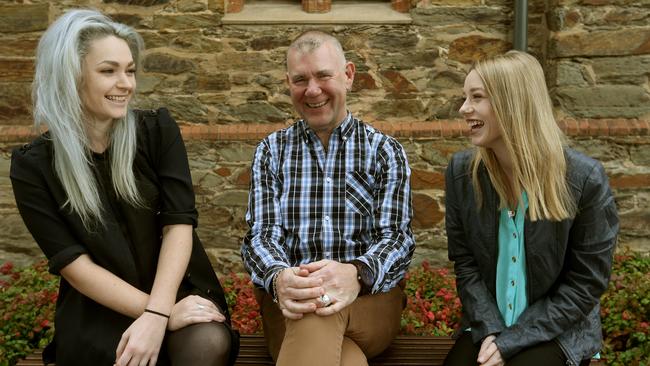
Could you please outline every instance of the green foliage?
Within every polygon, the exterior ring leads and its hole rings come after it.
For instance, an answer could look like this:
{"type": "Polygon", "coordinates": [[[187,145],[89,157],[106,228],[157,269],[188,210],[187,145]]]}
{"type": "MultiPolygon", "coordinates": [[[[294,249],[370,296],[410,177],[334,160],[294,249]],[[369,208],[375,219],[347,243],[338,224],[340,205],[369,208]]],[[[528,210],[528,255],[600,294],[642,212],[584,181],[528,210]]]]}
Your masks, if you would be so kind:
{"type": "Polygon", "coordinates": [[[605,342],[602,354],[608,365],[615,366],[650,366],[650,338],[649,334],[650,326],[650,258],[626,253],[622,255],[616,255],[608,290],[601,298],[601,315],[605,342]]]}
{"type": "Polygon", "coordinates": [[[45,261],[41,261],[32,266],[16,270],[10,262],[4,263],[0,268],[0,312],[2,319],[0,327],[0,366],[12,365],[19,359],[31,353],[34,348],[44,347],[51,339],[53,335],[53,321],[58,288],[58,279],[47,272],[47,266],[45,261]]]}

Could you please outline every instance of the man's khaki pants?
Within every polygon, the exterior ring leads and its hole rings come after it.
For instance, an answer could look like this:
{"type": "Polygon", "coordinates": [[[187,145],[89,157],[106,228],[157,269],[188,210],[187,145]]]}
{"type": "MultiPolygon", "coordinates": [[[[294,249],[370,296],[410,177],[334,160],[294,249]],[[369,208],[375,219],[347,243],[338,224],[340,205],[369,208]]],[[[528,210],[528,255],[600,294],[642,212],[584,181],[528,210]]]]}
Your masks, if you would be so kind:
{"type": "Polygon", "coordinates": [[[350,305],[338,313],[324,317],[312,313],[306,314],[299,320],[285,319],[276,303],[272,302],[272,298],[265,290],[255,289],[255,295],[261,309],[265,339],[270,353],[278,366],[367,366],[367,359],[377,355],[387,348],[400,329],[400,318],[405,302],[405,294],[400,285],[389,292],[359,297],[350,305]]]}

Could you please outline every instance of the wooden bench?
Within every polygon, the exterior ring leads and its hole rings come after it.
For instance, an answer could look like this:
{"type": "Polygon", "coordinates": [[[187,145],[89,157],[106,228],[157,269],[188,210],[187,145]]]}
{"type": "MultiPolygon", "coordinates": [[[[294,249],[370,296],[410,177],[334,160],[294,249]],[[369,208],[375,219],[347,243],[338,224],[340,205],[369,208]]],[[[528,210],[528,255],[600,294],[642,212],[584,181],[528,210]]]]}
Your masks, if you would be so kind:
{"type": "MultiPolygon", "coordinates": [[[[453,339],[446,337],[402,336],[398,336],[387,350],[369,362],[371,366],[434,366],[441,365],[447,353],[453,344],[453,339]]],[[[268,352],[262,335],[242,335],[239,355],[235,366],[266,366],[274,364],[268,352]]],[[[16,366],[43,366],[40,349],[19,362],[16,366]]]]}
{"type": "MultiPolygon", "coordinates": [[[[370,366],[441,366],[446,355],[455,342],[450,337],[416,336],[402,336],[396,338],[385,352],[369,361],[370,366]]],[[[268,366],[274,364],[268,352],[262,335],[242,335],[239,355],[235,366],[268,366]]],[[[18,362],[16,366],[43,366],[40,349],[23,360],[18,362]]],[[[605,366],[601,361],[592,361],[590,366],[605,366]]]]}

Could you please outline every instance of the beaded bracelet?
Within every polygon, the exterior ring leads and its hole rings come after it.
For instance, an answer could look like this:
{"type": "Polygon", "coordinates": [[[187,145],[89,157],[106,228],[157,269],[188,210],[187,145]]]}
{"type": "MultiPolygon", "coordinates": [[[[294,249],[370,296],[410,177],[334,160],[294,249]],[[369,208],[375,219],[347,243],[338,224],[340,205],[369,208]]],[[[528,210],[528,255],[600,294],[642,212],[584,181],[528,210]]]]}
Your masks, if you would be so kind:
{"type": "Polygon", "coordinates": [[[274,276],[272,280],[272,290],[273,292],[272,299],[274,303],[278,303],[277,285],[277,281],[280,273],[282,270],[274,274],[274,276]]]}
{"type": "Polygon", "coordinates": [[[145,307],[144,312],[146,312],[151,313],[159,316],[164,317],[168,319],[170,318],[170,316],[163,313],[158,312],[153,310],[147,309],[145,307]]]}

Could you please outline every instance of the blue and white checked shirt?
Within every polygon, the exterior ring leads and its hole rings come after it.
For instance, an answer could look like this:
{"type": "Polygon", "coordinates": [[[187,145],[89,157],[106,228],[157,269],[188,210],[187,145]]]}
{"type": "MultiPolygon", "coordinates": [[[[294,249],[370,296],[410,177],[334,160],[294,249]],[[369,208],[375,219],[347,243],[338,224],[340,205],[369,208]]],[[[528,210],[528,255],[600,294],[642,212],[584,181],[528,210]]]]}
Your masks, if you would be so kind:
{"type": "Polygon", "coordinates": [[[348,114],[342,124],[332,132],[327,152],[319,139],[303,119],[292,126],[271,134],[258,145],[253,162],[248,208],[246,219],[250,227],[241,249],[243,261],[255,284],[271,292],[273,274],[282,269],[323,259],[347,262],[357,259],[367,264],[373,273],[375,282],[371,293],[390,291],[402,279],[410,263],[415,245],[410,225],[412,215],[410,184],[410,170],[404,150],[396,140],[381,133],[348,114]]]}

